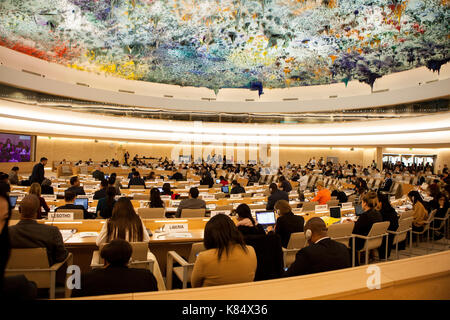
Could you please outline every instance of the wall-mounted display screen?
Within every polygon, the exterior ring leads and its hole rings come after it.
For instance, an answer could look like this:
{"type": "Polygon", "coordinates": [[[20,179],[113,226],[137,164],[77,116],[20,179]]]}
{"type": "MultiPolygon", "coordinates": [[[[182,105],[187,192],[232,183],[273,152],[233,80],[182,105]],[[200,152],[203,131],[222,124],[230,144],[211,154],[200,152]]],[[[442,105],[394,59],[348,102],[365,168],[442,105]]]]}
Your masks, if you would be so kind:
{"type": "Polygon", "coordinates": [[[33,142],[34,140],[32,136],[28,135],[14,134],[0,133],[0,162],[29,162],[33,160],[32,158],[33,142]]]}

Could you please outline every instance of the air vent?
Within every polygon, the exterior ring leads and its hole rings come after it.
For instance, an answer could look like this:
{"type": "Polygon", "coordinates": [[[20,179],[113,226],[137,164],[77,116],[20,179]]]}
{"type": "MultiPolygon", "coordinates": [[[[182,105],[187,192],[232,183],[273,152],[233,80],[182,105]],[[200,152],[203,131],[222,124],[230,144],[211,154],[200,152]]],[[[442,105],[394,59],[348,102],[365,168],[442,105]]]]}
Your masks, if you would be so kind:
{"type": "Polygon", "coordinates": [[[77,82],[76,84],[80,86],[90,87],[88,84],[82,83],[77,82]]]}
{"type": "Polygon", "coordinates": [[[256,101],[254,99],[245,99],[245,101],[249,102],[256,101]]]}
{"type": "Polygon", "coordinates": [[[283,101],[296,101],[300,99],[297,98],[283,98],[283,101]]]}
{"type": "Polygon", "coordinates": [[[215,101],[217,99],[215,98],[206,98],[202,97],[201,100],[211,101],[215,101]]]}
{"type": "Polygon", "coordinates": [[[124,93],[128,93],[133,94],[136,92],[127,90],[119,89],[118,91],[124,93]]]}
{"type": "Polygon", "coordinates": [[[165,98],[173,98],[173,95],[164,95],[165,98]]]}
{"type": "Polygon", "coordinates": [[[374,93],[378,93],[387,92],[390,90],[388,89],[381,89],[383,90],[378,90],[371,92],[374,93]]]}
{"type": "Polygon", "coordinates": [[[41,77],[41,76],[44,77],[46,77],[41,74],[34,72],[23,69],[22,68],[22,72],[30,74],[41,77]]]}
{"type": "Polygon", "coordinates": [[[434,80],[426,81],[426,84],[437,82],[440,80],[436,79],[434,80]]]}
{"type": "Polygon", "coordinates": [[[329,98],[336,98],[339,96],[335,95],[330,95],[329,98]]]}

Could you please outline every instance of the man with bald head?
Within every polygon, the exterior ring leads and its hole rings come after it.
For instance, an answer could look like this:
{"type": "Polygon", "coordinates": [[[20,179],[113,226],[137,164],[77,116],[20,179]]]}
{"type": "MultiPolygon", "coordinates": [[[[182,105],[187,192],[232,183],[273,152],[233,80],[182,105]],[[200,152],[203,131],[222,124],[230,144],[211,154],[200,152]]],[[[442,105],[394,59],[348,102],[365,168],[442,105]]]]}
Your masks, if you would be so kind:
{"type": "Polygon", "coordinates": [[[309,245],[297,252],[295,260],[286,273],[286,276],[296,276],[334,270],[351,267],[351,256],[350,251],[345,245],[333,240],[328,236],[325,222],[320,217],[313,217],[307,221],[304,230],[307,241],[309,245]]]}
{"type": "Polygon", "coordinates": [[[50,267],[55,263],[63,261],[67,257],[68,252],[65,248],[63,241],[62,236],[57,227],[41,224],[36,221],[37,213],[40,206],[39,198],[35,195],[27,195],[22,200],[19,207],[20,216],[20,221],[15,225],[9,227],[9,231],[11,248],[46,248],[50,267]]]}

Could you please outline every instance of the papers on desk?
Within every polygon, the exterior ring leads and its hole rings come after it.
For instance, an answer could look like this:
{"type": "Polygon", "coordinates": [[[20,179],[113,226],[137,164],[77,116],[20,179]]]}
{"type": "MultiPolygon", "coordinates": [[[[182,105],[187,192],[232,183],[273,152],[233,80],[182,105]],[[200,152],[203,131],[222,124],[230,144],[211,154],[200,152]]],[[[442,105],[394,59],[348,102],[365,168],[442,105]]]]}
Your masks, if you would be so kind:
{"type": "Polygon", "coordinates": [[[80,238],[91,237],[96,237],[100,234],[97,232],[79,232],[79,233],[75,235],[80,238]]]}
{"type": "Polygon", "coordinates": [[[61,229],[63,230],[59,230],[62,236],[63,240],[63,242],[65,242],[70,238],[73,236],[76,231],[75,229],[61,229]]]}
{"type": "Polygon", "coordinates": [[[169,236],[177,238],[192,238],[192,234],[190,233],[171,233],[167,236],[169,236]]]}

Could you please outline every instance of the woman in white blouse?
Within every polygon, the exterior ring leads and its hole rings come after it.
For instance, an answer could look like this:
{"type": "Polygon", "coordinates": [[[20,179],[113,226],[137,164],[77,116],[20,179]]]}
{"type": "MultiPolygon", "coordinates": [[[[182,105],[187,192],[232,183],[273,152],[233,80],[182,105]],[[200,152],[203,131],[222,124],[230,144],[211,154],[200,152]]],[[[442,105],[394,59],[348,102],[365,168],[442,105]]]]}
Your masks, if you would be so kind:
{"type": "MultiPolygon", "coordinates": [[[[122,196],[115,204],[113,209],[111,218],[106,221],[96,240],[97,247],[104,243],[108,243],[115,239],[122,239],[131,242],[148,242],[150,238],[143,222],[136,213],[131,202],[128,198],[122,196]]],[[[159,290],[165,290],[165,286],[163,281],[161,272],[156,258],[149,250],[148,254],[148,258],[155,261],[153,269],[153,273],[157,280],[159,290]]]]}

